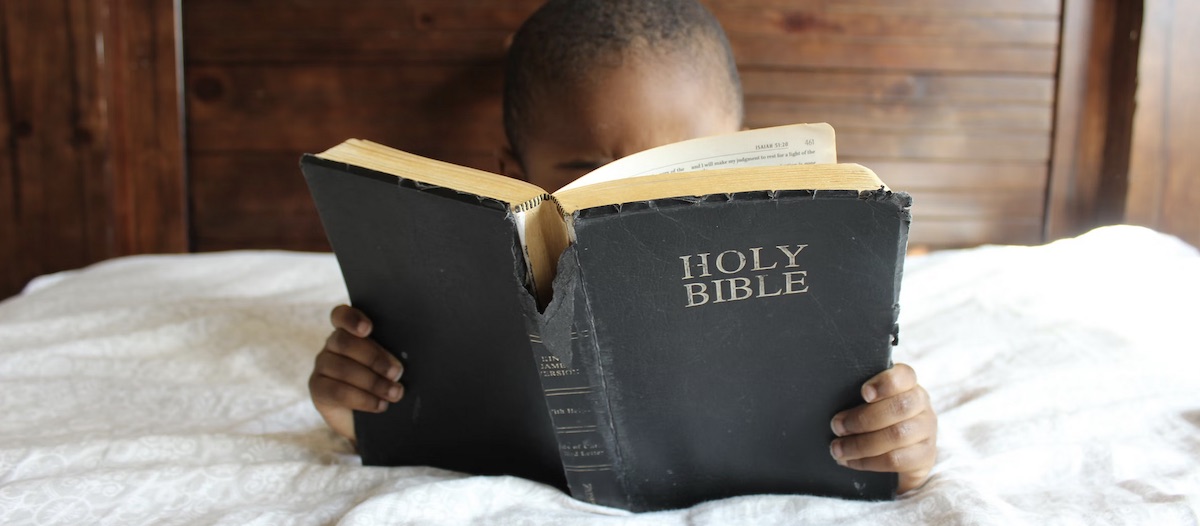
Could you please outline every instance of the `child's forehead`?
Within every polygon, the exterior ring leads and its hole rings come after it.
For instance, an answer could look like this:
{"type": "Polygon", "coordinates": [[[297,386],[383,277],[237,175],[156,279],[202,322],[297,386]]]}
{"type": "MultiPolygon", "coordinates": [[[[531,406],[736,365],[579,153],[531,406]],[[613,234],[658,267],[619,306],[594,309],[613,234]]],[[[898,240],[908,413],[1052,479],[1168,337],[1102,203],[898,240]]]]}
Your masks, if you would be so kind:
{"type": "Polygon", "coordinates": [[[711,61],[701,60],[707,64],[690,63],[675,56],[653,55],[629,55],[617,65],[595,68],[583,79],[542,90],[543,96],[533,102],[534,123],[559,120],[566,118],[586,119],[590,122],[608,121],[614,112],[628,113],[631,118],[647,120],[663,117],[664,109],[674,106],[681,98],[695,103],[692,111],[717,115],[736,113],[735,98],[728,87],[723,85],[724,71],[711,61]],[[715,71],[704,71],[707,66],[715,71]]]}
{"type": "Polygon", "coordinates": [[[695,68],[682,66],[678,62],[640,59],[624,62],[619,66],[596,71],[587,81],[545,92],[545,96],[532,105],[533,117],[527,138],[531,141],[529,154],[541,149],[531,143],[539,143],[559,152],[576,151],[582,155],[595,154],[612,159],[663,144],[711,134],[735,131],[740,126],[732,96],[710,75],[697,75],[695,68]]]}

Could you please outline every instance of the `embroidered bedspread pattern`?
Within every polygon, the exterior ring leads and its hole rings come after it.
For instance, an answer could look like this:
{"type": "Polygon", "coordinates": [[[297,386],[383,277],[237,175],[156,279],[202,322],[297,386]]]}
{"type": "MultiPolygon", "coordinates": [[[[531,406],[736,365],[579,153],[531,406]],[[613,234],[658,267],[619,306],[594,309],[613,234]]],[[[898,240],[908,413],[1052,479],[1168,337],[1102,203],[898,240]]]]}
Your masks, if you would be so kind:
{"type": "Polygon", "coordinates": [[[903,287],[900,344],[895,359],[914,364],[940,413],[940,460],[928,485],[894,502],[865,503],[804,496],[754,496],[707,503],[691,509],[636,516],[575,501],[548,487],[510,477],[475,477],[429,468],[363,468],[347,444],[329,433],[307,399],[306,382],[315,354],[328,332],[327,312],[346,296],[332,255],[272,252],[130,257],[36,280],[22,295],[0,303],[0,524],[154,523],[535,524],[906,524],[932,522],[997,524],[1104,523],[1195,524],[1200,502],[1200,340],[1194,335],[1200,314],[1200,253],[1173,238],[1135,227],[1112,227],[1041,247],[984,247],[909,259],[903,287]]]}

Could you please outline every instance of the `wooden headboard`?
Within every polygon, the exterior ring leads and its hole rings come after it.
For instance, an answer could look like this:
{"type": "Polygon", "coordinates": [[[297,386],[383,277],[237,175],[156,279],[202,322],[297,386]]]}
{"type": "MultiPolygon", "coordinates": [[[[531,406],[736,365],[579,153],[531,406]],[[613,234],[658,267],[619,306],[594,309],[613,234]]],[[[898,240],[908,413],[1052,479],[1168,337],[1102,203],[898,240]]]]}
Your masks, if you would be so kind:
{"type": "MultiPolygon", "coordinates": [[[[122,254],[260,248],[328,250],[324,236],[296,164],[301,153],[320,151],[349,137],[366,138],[447,161],[493,170],[495,152],[504,143],[499,110],[504,42],[542,0],[361,0],[105,0],[77,3],[28,1],[0,5],[4,81],[0,86],[0,155],[13,161],[0,167],[0,210],[12,210],[0,223],[0,254],[13,262],[0,277],[0,298],[12,293],[31,276],[122,254]]],[[[915,195],[911,245],[936,248],[996,243],[1034,244],[1124,219],[1130,152],[1142,1],[1106,0],[704,0],[727,28],[743,78],[749,127],[825,120],[837,129],[840,158],[872,167],[893,187],[915,195]]],[[[1144,178],[1166,189],[1170,172],[1144,178]]],[[[1200,224],[1191,205],[1173,208],[1200,224]]],[[[1157,9],[1196,10],[1159,3],[1157,9]]],[[[1170,29],[1171,16],[1155,22],[1170,29]]]]}

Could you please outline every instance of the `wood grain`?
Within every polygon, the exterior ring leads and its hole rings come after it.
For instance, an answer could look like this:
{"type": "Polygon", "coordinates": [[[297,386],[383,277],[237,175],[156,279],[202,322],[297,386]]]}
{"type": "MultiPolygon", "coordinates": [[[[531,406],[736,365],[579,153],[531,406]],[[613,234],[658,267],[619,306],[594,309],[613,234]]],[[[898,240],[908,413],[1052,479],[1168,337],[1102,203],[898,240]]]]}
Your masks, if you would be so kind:
{"type": "MultiPolygon", "coordinates": [[[[184,4],[188,123],[194,242],[197,248],[252,246],[317,246],[321,239],[287,231],[287,223],[312,225],[301,218],[305,196],[293,163],[300,153],[322,150],[348,137],[368,138],[423,155],[491,170],[504,139],[500,121],[501,66],[505,41],[540,0],[517,0],[484,4],[462,0],[365,1],[348,4],[314,0],[215,0],[184,4]],[[251,173],[254,180],[240,181],[229,174],[251,173]],[[255,14],[276,11],[276,18],[255,14]]],[[[706,2],[726,26],[742,69],[748,126],[757,127],[805,121],[828,121],[838,129],[841,158],[883,164],[888,179],[914,185],[927,221],[1017,221],[1022,227],[995,230],[999,238],[967,240],[962,236],[993,232],[983,228],[931,228],[929,232],[952,234],[946,244],[1029,241],[1027,224],[1044,212],[1046,168],[1053,126],[1059,5],[1053,0],[1024,0],[1016,2],[932,1],[719,0],[706,2]],[[969,192],[982,183],[1002,190],[990,197],[969,192]]]]}
{"type": "Polygon", "coordinates": [[[5,65],[11,64],[11,54],[8,48],[8,32],[7,28],[10,18],[7,7],[0,5],[0,75],[0,257],[9,263],[0,266],[0,300],[18,291],[27,279],[23,271],[15,262],[21,243],[19,238],[21,210],[19,201],[20,187],[16,169],[15,145],[17,138],[16,122],[10,114],[14,105],[14,100],[9,88],[10,68],[5,65]]]}
{"type": "Polygon", "coordinates": [[[173,3],[169,0],[126,0],[38,2],[23,0],[0,4],[0,50],[0,95],[4,165],[0,172],[0,235],[0,257],[9,262],[0,278],[0,298],[16,292],[33,276],[77,267],[121,254],[187,250],[186,208],[183,196],[182,145],[175,76],[173,3]]]}
{"type": "Polygon", "coordinates": [[[950,103],[1024,103],[1046,107],[1054,102],[1054,79],[1051,75],[1035,76],[986,75],[980,74],[951,74],[921,71],[902,72],[762,69],[746,66],[740,72],[745,92],[759,98],[773,97],[802,100],[873,101],[927,103],[931,104],[950,103]]]}
{"type": "Polygon", "coordinates": [[[1036,18],[1000,17],[984,14],[950,17],[943,13],[908,11],[895,12],[877,8],[871,11],[839,11],[828,6],[809,5],[771,6],[752,9],[740,6],[714,4],[714,13],[721,21],[728,34],[735,35],[789,35],[802,34],[814,37],[841,39],[845,38],[905,41],[949,42],[959,44],[988,44],[1055,47],[1058,37],[1058,21],[1055,17],[1036,18]]]}
{"type": "Polygon", "coordinates": [[[1121,222],[1129,163],[1133,99],[1141,19],[1140,3],[1121,0],[1067,0],[1063,36],[1063,70],[1060,76],[1054,145],[1055,154],[1051,164],[1049,201],[1046,228],[1047,239],[1074,236],[1100,225],[1121,222]]]}
{"type": "Polygon", "coordinates": [[[1200,247],[1200,157],[1195,141],[1196,130],[1200,130],[1200,76],[1195,67],[1200,59],[1200,35],[1184,22],[1200,18],[1200,6],[1193,2],[1162,0],[1147,0],[1137,96],[1137,111],[1134,116],[1129,188],[1126,211],[1128,221],[1152,227],[1178,236],[1195,246],[1200,247]]]}
{"type": "Polygon", "coordinates": [[[991,103],[960,103],[916,104],[908,102],[771,100],[752,97],[747,100],[747,122],[828,122],[838,131],[870,130],[916,134],[929,132],[992,133],[1009,132],[1048,135],[1052,127],[1052,113],[1047,105],[991,103]]]}
{"type": "Polygon", "coordinates": [[[382,69],[364,65],[278,66],[231,65],[226,67],[198,66],[191,69],[187,99],[190,145],[192,152],[237,151],[260,151],[319,152],[350,137],[369,139],[424,155],[451,145],[456,149],[491,152],[504,145],[500,108],[501,66],[492,62],[469,68],[439,64],[382,69]]]}
{"type": "Polygon", "coordinates": [[[107,75],[104,95],[111,127],[111,167],[114,179],[113,193],[119,254],[188,251],[188,236],[184,152],[178,80],[178,68],[174,2],[170,0],[109,0],[104,11],[104,45],[107,75]]]}
{"type": "Polygon", "coordinates": [[[85,6],[57,3],[10,2],[0,7],[4,11],[5,95],[9,123],[6,181],[8,229],[16,234],[3,248],[8,274],[0,296],[14,293],[29,279],[41,273],[78,267],[104,255],[103,237],[96,238],[88,223],[94,214],[87,177],[96,174],[89,161],[95,158],[86,115],[93,115],[92,80],[88,75],[87,56],[78,57],[77,30],[93,26],[85,6]]]}

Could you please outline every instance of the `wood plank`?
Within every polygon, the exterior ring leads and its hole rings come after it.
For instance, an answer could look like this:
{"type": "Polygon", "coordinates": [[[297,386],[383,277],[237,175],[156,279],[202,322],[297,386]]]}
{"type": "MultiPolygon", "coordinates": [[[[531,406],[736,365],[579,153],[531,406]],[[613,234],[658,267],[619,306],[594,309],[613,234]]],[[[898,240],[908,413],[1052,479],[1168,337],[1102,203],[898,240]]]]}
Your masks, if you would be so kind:
{"type": "Polygon", "coordinates": [[[15,294],[20,290],[26,279],[16,263],[16,258],[19,253],[18,228],[20,215],[19,184],[16,175],[16,157],[12,145],[16,143],[18,134],[14,127],[15,120],[10,115],[10,108],[13,104],[9,86],[9,70],[13,62],[10,57],[7,43],[9,39],[7,29],[9,4],[0,4],[0,259],[9,262],[0,266],[0,300],[15,294]]]}
{"type": "Polygon", "coordinates": [[[77,106],[71,142],[79,153],[79,184],[82,196],[82,210],[85,244],[83,248],[87,262],[102,260],[117,255],[114,227],[113,176],[109,163],[109,126],[105,116],[109,110],[103,98],[101,64],[95,36],[98,32],[99,15],[97,2],[67,2],[73,56],[77,106]]]}
{"type": "Polygon", "coordinates": [[[249,62],[254,63],[350,63],[449,62],[503,61],[506,42],[511,32],[502,30],[461,33],[447,32],[394,32],[385,34],[369,33],[341,36],[325,34],[294,27],[290,36],[275,36],[256,31],[227,36],[198,36],[189,38],[185,50],[185,60],[188,64],[249,62]]]}
{"type": "Polygon", "coordinates": [[[299,169],[298,157],[277,155],[196,155],[191,160],[191,170],[197,176],[192,178],[192,225],[194,232],[194,250],[201,251],[246,248],[270,248],[329,251],[319,218],[299,169]]]}
{"type": "Polygon", "coordinates": [[[1107,98],[1104,110],[1107,115],[1103,150],[1100,155],[1101,160],[1096,192],[1096,212],[1091,220],[1098,226],[1123,222],[1126,197],[1128,193],[1128,175],[1130,164],[1133,118],[1137,85],[1137,64],[1142,30],[1143,2],[1116,1],[1114,5],[1111,19],[1110,56],[1106,82],[1108,86],[1107,98]]]}
{"type": "Polygon", "coordinates": [[[958,45],[952,43],[900,42],[820,38],[801,36],[773,36],[743,35],[730,41],[739,66],[832,68],[851,70],[864,69],[878,71],[916,70],[942,72],[1054,74],[1058,50],[1053,46],[958,45]]]}
{"type": "MultiPolygon", "coordinates": [[[[763,67],[804,67],[898,71],[911,70],[954,72],[1038,74],[1053,74],[1056,62],[1056,48],[1052,46],[959,45],[953,42],[942,43],[814,38],[799,36],[734,35],[731,42],[739,65],[763,67]]],[[[293,28],[293,36],[287,38],[251,33],[219,37],[199,36],[190,38],[185,49],[187,63],[274,62],[299,63],[355,62],[362,63],[502,61],[506,42],[512,31],[444,32],[404,32],[385,35],[370,33],[343,36],[312,34],[293,28]]]]}
{"type": "Polygon", "coordinates": [[[1051,105],[1054,101],[1054,78],[1048,75],[1036,76],[932,74],[921,72],[852,72],[798,69],[793,70],[763,69],[743,66],[741,74],[744,93],[749,97],[766,96],[806,100],[846,100],[901,101],[936,103],[1005,103],[1051,105]]]}
{"type": "MultiPolygon", "coordinates": [[[[1035,73],[1053,73],[1058,19],[1004,19],[994,8],[976,12],[952,2],[935,11],[913,2],[904,2],[898,18],[895,5],[883,4],[848,6],[819,2],[782,11],[758,2],[753,10],[739,2],[712,2],[714,8],[730,28],[731,39],[741,65],[903,69],[1035,73]],[[930,13],[976,13],[967,19],[930,16],[930,13]],[[804,29],[805,24],[811,26],[801,36],[787,30],[804,29]],[[810,19],[817,16],[833,18],[833,22],[810,19]],[[785,31],[773,35],[771,27],[783,27],[785,31]]],[[[250,2],[186,2],[186,61],[191,62],[316,62],[339,61],[377,62],[502,60],[505,42],[532,7],[531,1],[495,5],[367,2],[353,4],[261,0],[250,2]]],[[[1040,1],[1023,8],[1053,8],[1034,12],[1058,14],[1053,2],[1040,1]]]]}
{"type": "MultiPolygon", "coordinates": [[[[996,2],[992,0],[773,0],[701,0],[710,10],[729,9],[743,7],[774,8],[792,7],[807,9],[823,9],[833,12],[853,12],[866,13],[881,12],[894,13],[913,12],[951,17],[964,16],[1020,17],[1031,18],[1057,18],[1061,4],[1056,0],[1011,0],[1004,2],[996,2]]],[[[409,0],[419,8],[429,6],[448,6],[452,8],[467,8],[479,6],[478,0],[409,0]]],[[[545,0],[496,0],[488,4],[505,7],[522,6],[538,7],[545,0]]],[[[239,0],[214,0],[220,2],[235,2],[239,0]]]]}
{"type": "MultiPolygon", "coordinates": [[[[471,149],[495,149],[503,144],[499,105],[500,73],[499,67],[466,69],[449,66],[407,67],[383,76],[370,66],[266,67],[244,65],[221,68],[204,66],[193,68],[187,97],[193,151],[258,150],[317,151],[352,136],[372,139],[404,149],[422,151],[437,149],[450,137],[471,149]],[[308,119],[321,125],[280,127],[277,122],[300,123],[308,119]]],[[[1014,106],[1012,111],[969,107],[960,112],[940,106],[918,107],[899,105],[796,105],[778,120],[766,121],[779,117],[780,102],[750,100],[748,125],[758,127],[804,120],[831,120],[852,140],[846,152],[862,151],[853,143],[853,135],[865,133],[858,128],[887,127],[904,131],[932,123],[959,133],[971,126],[989,132],[1008,126],[1018,129],[1026,127],[1048,133],[1047,117],[1035,106],[1014,106]],[[821,114],[831,108],[850,112],[842,125],[838,114],[821,114]]],[[[898,151],[910,151],[893,157],[968,159],[978,151],[983,159],[1040,159],[1045,157],[1045,138],[1004,135],[995,139],[1002,153],[985,144],[992,135],[923,134],[927,144],[947,144],[947,152],[929,152],[930,147],[902,147],[898,151]]],[[[889,156],[885,151],[872,156],[889,156]]]]}
{"type": "Polygon", "coordinates": [[[183,8],[185,39],[238,36],[248,32],[287,38],[296,38],[296,27],[318,35],[345,37],[367,34],[385,36],[420,30],[446,32],[469,32],[499,30],[514,32],[545,0],[513,0],[482,3],[477,1],[413,0],[358,0],[354,2],[298,0],[205,0],[200,2],[185,2],[183,8]]]}
{"type": "Polygon", "coordinates": [[[842,155],[839,160],[843,162],[860,163],[872,169],[893,189],[912,192],[918,190],[940,190],[949,192],[976,191],[1019,191],[1040,199],[1044,196],[1047,167],[1045,163],[1029,162],[993,162],[989,163],[972,161],[930,162],[888,159],[863,158],[842,155]]]}
{"type": "Polygon", "coordinates": [[[105,65],[105,103],[111,131],[111,159],[117,247],[118,253],[179,252],[188,250],[186,191],[184,176],[184,153],[179,92],[174,0],[107,0],[101,19],[105,65]]]}
{"type": "MultiPolygon", "coordinates": [[[[129,161],[170,154],[171,148],[160,139],[179,129],[173,66],[174,19],[170,0],[107,0],[103,2],[17,2],[4,4],[4,70],[6,111],[13,111],[5,121],[15,122],[18,133],[8,139],[6,188],[14,205],[3,221],[15,240],[3,249],[17,252],[3,259],[15,261],[4,286],[7,293],[34,275],[77,267],[116,255],[145,251],[186,249],[181,162],[163,178],[155,178],[157,164],[129,161]],[[171,65],[164,73],[170,83],[163,92],[152,92],[156,79],[151,76],[163,49],[171,65]],[[145,38],[142,47],[128,46],[151,30],[140,22],[156,14],[160,39],[145,38]],[[171,110],[167,122],[155,118],[156,102],[165,99],[171,110]],[[155,213],[173,204],[164,188],[175,188],[174,217],[155,213]],[[175,246],[154,243],[164,238],[177,240],[175,246]],[[140,136],[149,141],[129,141],[140,136]]],[[[175,152],[181,152],[181,143],[176,132],[175,152]]]]}
{"type": "Polygon", "coordinates": [[[736,39],[743,35],[779,35],[800,34],[830,38],[852,37],[893,41],[938,41],[973,44],[1057,45],[1059,21],[1055,18],[1025,18],[999,17],[986,15],[952,16],[937,12],[889,11],[839,11],[832,5],[796,6],[766,6],[750,9],[745,7],[714,4],[713,11],[731,38],[736,39]]]}
{"type": "Polygon", "coordinates": [[[1015,161],[1046,162],[1049,154],[1049,137],[1031,134],[1017,135],[965,135],[952,133],[888,134],[843,129],[838,131],[838,150],[840,158],[881,158],[925,160],[1000,161],[1015,161]]]}
{"type": "Polygon", "coordinates": [[[1151,1],[1146,6],[1138,70],[1138,87],[1136,93],[1136,111],[1134,115],[1131,158],[1129,174],[1129,190],[1126,203],[1126,220],[1131,223],[1156,228],[1163,222],[1162,214],[1169,171],[1171,151],[1167,132],[1170,112],[1169,97],[1175,64],[1171,62],[1175,12],[1173,2],[1151,1]]]}
{"type": "MultiPolygon", "coordinates": [[[[729,33],[775,31],[833,31],[840,34],[883,36],[958,38],[973,41],[1052,44],[1056,42],[1058,5],[1054,1],[1002,2],[921,1],[864,3],[817,0],[777,2],[714,0],[706,2],[729,33]]],[[[207,0],[184,3],[185,34],[188,39],[209,36],[232,36],[251,31],[288,37],[297,27],[328,33],[395,32],[413,29],[448,31],[470,31],[502,28],[513,32],[540,4],[542,0],[515,0],[485,3],[474,1],[414,0],[405,1],[361,0],[354,2],[283,0],[207,0]]]]}
{"type": "Polygon", "coordinates": [[[1076,235],[1081,229],[1077,220],[1091,206],[1088,197],[1092,194],[1077,189],[1077,178],[1087,168],[1078,166],[1087,162],[1086,158],[1080,158],[1078,149],[1081,135],[1088,132],[1082,122],[1088,91],[1089,55],[1092,51],[1092,33],[1094,28],[1095,6],[1091,0],[1064,0],[1063,31],[1061,46],[1062,68],[1058,76],[1054,141],[1050,173],[1045,238],[1049,240],[1076,235]]]}
{"type": "Polygon", "coordinates": [[[1180,237],[1194,246],[1200,247],[1200,159],[1200,153],[1195,146],[1195,130],[1200,129],[1200,76],[1193,67],[1200,59],[1200,35],[1185,23],[1200,16],[1200,6],[1193,2],[1174,2],[1159,0],[1148,0],[1138,70],[1137,110],[1134,116],[1133,143],[1127,211],[1127,221],[1152,227],[1180,237]]]}
{"type": "Polygon", "coordinates": [[[189,47],[194,39],[207,38],[235,37],[249,33],[288,38],[303,38],[307,35],[351,35],[369,33],[384,35],[410,31],[415,28],[415,12],[410,2],[387,0],[357,0],[353,2],[290,0],[203,0],[182,3],[183,35],[189,47]],[[303,34],[297,35],[297,28],[303,28],[303,34]]]}
{"type": "Polygon", "coordinates": [[[513,0],[482,3],[475,0],[462,1],[428,0],[414,0],[414,6],[416,27],[428,30],[455,31],[471,31],[485,29],[503,28],[515,32],[526,19],[539,7],[543,4],[545,0],[513,0]]]}
{"type": "Polygon", "coordinates": [[[906,102],[842,101],[794,101],[763,99],[755,97],[746,101],[746,121],[751,122],[829,122],[837,131],[848,128],[920,133],[928,131],[954,131],[965,133],[976,131],[1009,132],[1029,132],[1048,136],[1052,128],[1052,112],[1049,106],[1018,104],[979,103],[973,104],[914,104],[906,102]]]}
{"type": "Polygon", "coordinates": [[[783,6],[808,3],[827,6],[830,11],[858,13],[914,13],[930,15],[957,16],[989,16],[1006,17],[1010,16],[1051,18],[1059,16],[1060,3],[1055,0],[1008,0],[1001,2],[990,0],[724,0],[728,5],[783,6]]]}
{"type": "Polygon", "coordinates": [[[1141,14],[1137,5],[1119,0],[1067,0],[1066,5],[1063,44],[1063,70],[1060,76],[1054,145],[1054,158],[1051,165],[1049,201],[1047,220],[1047,240],[1077,235],[1097,226],[1122,221],[1129,157],[1133,91],[1136,85],[1135,70],[1141,14]]]}
{"type": "Polygon", "coordinates": [[[308,152],[321,151],[350,137],[365,138],[421,154],[444,148],[449,143],[460,149],[494,151],[504,144],[500,107],[502,74],[499,64],[468,68],[444,64],[399,68],[382,73],[373,67],[358,65],[293,67],[225,66],[194,66],[187,89],[190,146],[193,153],[236,150],[308,152]]]}
{"type": "Polygon", "coordinates": [[[11,220],[17,235],[14,252],[1,255],[14,271],[17,283],[7,283],[8,292],[38,274],[78,267],[87,263],[84,204],[80,181],[88,174],[81,172],[81,155],[73,142],[79,99],[68,13],[64,3],[6,2],[3,7],[5,11],[5,50],[10,59],[5,62],[10,118],[14,124],[11,155],[13,202],[11,220]]]}

